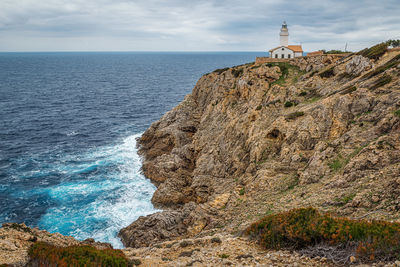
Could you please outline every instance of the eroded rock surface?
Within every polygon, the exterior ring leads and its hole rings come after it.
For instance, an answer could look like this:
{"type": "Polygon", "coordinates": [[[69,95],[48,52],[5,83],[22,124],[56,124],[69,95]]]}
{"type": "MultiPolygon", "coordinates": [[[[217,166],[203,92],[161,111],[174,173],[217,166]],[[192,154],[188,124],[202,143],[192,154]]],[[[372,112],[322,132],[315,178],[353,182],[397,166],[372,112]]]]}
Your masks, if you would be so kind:
{"type": "Polygon", "coordinates": [[[152,125],[139,140],[140,152],[144,158],[143,172],[159,187],[152,200],[155,206],[174,209],[143,217],[120,232],[125,244],[136,247],[159,241],[172,239],[181,234],[188,237],[201,235],[208,231],[240,233],[251,222],[267,213],[303,206],[313,206],[319,209],[353,217],[366,216],[370,218],[397,219],[396,213],[399,209],[398,190],[400,162],[400,117],[394,113],[400,106],[399,69],[394,65],[376,74],[370,74],[398,55],[398,52],[388,53],[378,60],[370,60],[358,55],[352,55],[345,57],[323,56],[295,59],[279,66],[249,64],[211,73],[202,77],[184,101],[152,125]],[[176,220],[179,227],[172,227],[163,217],[176,220]],[[145,232],[149,230],[148,224],[152,225],[149,238],[145,232]],[[390,82],[381,82],[386,76],[390,76],[390,82]]]}
{"type": "Polygon", "coordinates": [[[360,55],[355,55],[346,65],[345,70],[347,74],[355,76],[359,75],[361,73],[366,70],[370,69],[372,64],[371,61],[371,60],[360,55]]]}
{"type": "Polygon", "coordinates": [[[182,211],[173,211],[171,210],[155,213],[145,217],[141,217],[133,223],[119,232],[121,239],[126,247],[131,247],[136,248],[150,245],[158,242],[159,240],[177,238],[186,234],[188,217],[192,207],[187,207],[182,211]]]}

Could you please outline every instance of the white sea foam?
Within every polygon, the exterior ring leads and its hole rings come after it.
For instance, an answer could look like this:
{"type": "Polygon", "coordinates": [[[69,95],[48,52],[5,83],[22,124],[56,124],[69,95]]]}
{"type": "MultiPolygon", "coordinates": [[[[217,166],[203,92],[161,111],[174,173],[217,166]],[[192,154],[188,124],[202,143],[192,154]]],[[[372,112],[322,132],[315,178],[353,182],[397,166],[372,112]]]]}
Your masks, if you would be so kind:
{"type": "Polygon", "coordinates": [[[126,137],[120,144],[95,150],[79,158],[74,166],[60,166],[61,169],[69,169],[68,173],[79,178],[85,175],[86,180],[79,179],[70,181],[48,188],[48,195],[59,204],[50,209],[41,218],[40,225],[49,231],[72,235],[79,239],[93,238],[98,241],[108,242],[118,249],[123,246],[117,235],[118,231],[131,223],[139,217],[153,213],[157,211],[150,202],[155,189],[154,185],[140,173],[141,161],[136,148],[136,140],[141,134],[126,137]],[[107,167],[112,169],[104,171],[107,167]]]}
{"type": "Polygon", "coordinates": [[[67,133],[67,136],[74,136],[78,134],[76,131],[72,131],[72,132],[67,133]]]}

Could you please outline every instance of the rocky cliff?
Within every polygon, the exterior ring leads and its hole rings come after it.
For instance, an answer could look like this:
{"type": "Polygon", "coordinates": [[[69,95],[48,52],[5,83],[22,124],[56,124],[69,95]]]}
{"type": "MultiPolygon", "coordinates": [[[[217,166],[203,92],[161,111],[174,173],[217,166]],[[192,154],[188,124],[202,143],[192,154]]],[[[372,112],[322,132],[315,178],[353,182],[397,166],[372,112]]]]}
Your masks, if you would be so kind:
{"type": "Polygon", "coordinates": [[[388,220],[398,220],[400,184],[400,51],[387,51],[378,55],[365,50],[359,53],[342,56],[328,55],[296,59],[287,62],[256,65],[250,64],[215,71],[202,77],[188,96],[177,106],[152,125],[139,140],[141,154],[144,158],[143,173],[159,187],[152,198],[153,203],[165,210],[142,218],[120,231],[120,236],[125,246],[140,247],[180,237],[195,237],[217,232],[238,234],[252,222],[263,215],[296,207],[312,206],[324,211],[328,211],[353,218],[376,218],[388,220]]]}
{"type": "MultiPolygon", "coordinates": [[[[326,55],[293,59],[289,62],[258,64],[250,64],[217,70],[202,77],[193,90],[180,104],[152,125],[139,140],[144,174],[158,186],[152,200],[162,211],[139,219],[120,231],[119,235],[127,248],[122,251],[132,263],[147,266],[156,266],[282,265],[327,266],[334,265],[325,258],[308,258],[295,252],[281,251],[266,251],[247,238],[239,236],[248,225],[265,215],[294,208],[312,206],[320,210],[353,218],[378,219],[399,221],[400,193],[400,51],[377,48],[346,55],[326,55]]],[[[109,244],[97,243],[92,240],[81,241],[17,224],[4,224],[0,231],[0,264],[23,266],[30,262],[27,251],[36,241],[43,241],[57,246],[90,245],[100,249],[109,248],[109,244]]]]}

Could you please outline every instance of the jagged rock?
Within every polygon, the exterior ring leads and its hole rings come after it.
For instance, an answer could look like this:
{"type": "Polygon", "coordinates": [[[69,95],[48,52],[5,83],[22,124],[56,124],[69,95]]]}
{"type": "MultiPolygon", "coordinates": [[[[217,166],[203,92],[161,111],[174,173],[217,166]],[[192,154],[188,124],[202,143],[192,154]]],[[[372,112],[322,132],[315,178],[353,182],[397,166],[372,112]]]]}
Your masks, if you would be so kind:
{"type": "Polygon", "coordinates": [[[148,246],[158,242],[172,239],[186,234],[188,226],[187,221],[191,211],[194,209],[194,205],[186,205],[185,208],[176,211],[168,210],[140,217],[134,222],[128,226],[120,230],[118,235],[125,246],[137,248],[137,247],[148,246]]]}
{"type": "MultiPolygon", "coordinates": [[[[284,83],[270,85],[283,74],[278,66],[270,67],[266,64],[257,66],[247,65],[235,67],[235,76],[232,71],[216,72],[203,76],[183,102],[150,127],[139,140],[140,152],[144,157],[143,173],[159,186],[152,200],[156,206],[176,208],[179,213],[171,213],[172,218],[184,226],[182,231],[170,226],[161,213],[141,219],[132,227],[134,234],[126,239],[140,241],[126,244],[135,246],[148,245],[149,241],[143,241],[146,231],[152,233],[148,240],[158,240],[174,238],[181,233],[186,236],[192,236],[224,224],[225,230],[238,231],[250,223],[252,217],[264,212],[268,205],[275,211],[305,205],[326,208],[327,203],[336,203],[333,199],[343,197],[343,191],[351,189],[358,195],[384,190],[382,184],[394,184],[392,178],[398,165],[398,154],[385,147],[380,153],[377,146],[372,146],[380,136],[388,136],[394,150],[400,146],[397,136],[400,119],[392,114],[400,102],[400,90],[395,90],[398,72],[395,67],[391,68],[392,88],[382,92],[367,90],[370,83],[375,83],[374,78],[352,82],[355,90],[340,90],[349,87],[348,80],[340,77],[345,71],[355,77],[373,66],[369,60],[359,56],[344,58],[330,55],[294,59],[289,62],[299,69],[289,71],[284,83]],[[333,76],[321,78],[317,73],[306,75],[299,70],[311,71],[333,68],[333,76]],[[195,206],[188,214],[182,213],[180,209],[191,203],[195,206]],[[147,220],[158,222],[150,230],[143,225],[147,220]],[[375,183],[378,176],[382,183],[375,183]],[[280,193],[291,190],[287,195],[280,193]]],[[[383,203],[394,196],[397,191],[392,190],[376,203],[383,203]]],[[[363,211],[356,205],[354,213],[363,211]]],[[[331,209],[337,210],[337,206],[330,204],[331,209]]],[[[378,60],[376,66],[385,63],[378,60]]],[[[396,55],[392,53],[385,60],[396,55]]]]}
{"type": "Polygon", "coordinates": [[[360,55],[356,55],[346,64],[345,68],[345,72],[350,75],[355,76],[356,76],[362,73],[362,72],[371,68],[372,64],[370,60],[370,59],[364,57],[360,55]]]}
{"type": "Polygon", "coordinates": [[[264,65],[261,65],[260,67],[253,69],[255,70],[249,70],[252,72],[256,74],[258,78],[262,78],[266,79],[275,80],[279,79],[281,72],[280,68],[276,66],[272,67],[268,67],[264,65]]]}

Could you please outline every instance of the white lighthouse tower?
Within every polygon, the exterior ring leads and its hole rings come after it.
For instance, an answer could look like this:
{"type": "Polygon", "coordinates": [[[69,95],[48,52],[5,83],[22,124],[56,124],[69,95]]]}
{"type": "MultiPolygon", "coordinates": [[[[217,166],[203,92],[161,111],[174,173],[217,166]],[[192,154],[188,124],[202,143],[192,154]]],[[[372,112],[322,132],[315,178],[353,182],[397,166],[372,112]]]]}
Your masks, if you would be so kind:
{"type": "Polygon", "coordinates": [[[280,33],[280,46],[277,47],[270,50],[269,51],[270,56],[271,58],[280,59],[289,59],[303,56],[303,52],[302,47],[301,45],[288,45],[289,34],[286,22],[284,21],[281,28],[280,33]]]}
{"type": "Polygon", "coordinates": [[[282,25],[282,27],[280,31],[280,45],[283,46],[287,47],[288,45],[288,40],[289,34],[286,22],[285,20],[282,25]]]}

